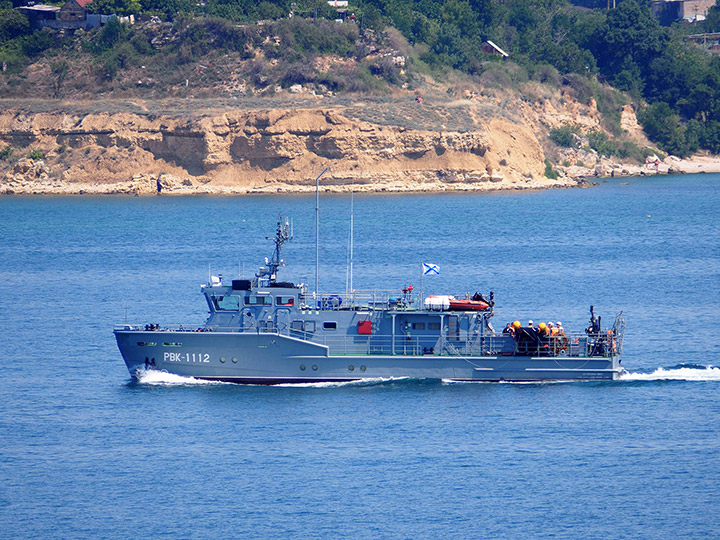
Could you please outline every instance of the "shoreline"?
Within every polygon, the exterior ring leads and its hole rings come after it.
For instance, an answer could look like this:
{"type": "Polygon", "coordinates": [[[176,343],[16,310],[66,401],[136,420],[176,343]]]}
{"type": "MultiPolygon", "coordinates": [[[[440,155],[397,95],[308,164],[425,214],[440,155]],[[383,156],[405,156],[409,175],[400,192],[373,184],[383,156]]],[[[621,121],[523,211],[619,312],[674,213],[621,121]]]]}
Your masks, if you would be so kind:
{"type": "MultiPolygon", "coordinates": [[[[74,183],[24,182],[20,185],[10,185],[0,190],[0,196],[97,196],[101,195],[145,197],[158,196],[224,196],[228,197],[262,195],[302,195],[315,193],[315,185],[301,185],[278,182],[260,186],[214,185],[203,184],[187,186],[170,175],[148,175],[141,181],[133,181],[114,184],[106,183],[74,183]],[[157,190],[158,180],[162,188],[157,190]]],[[[362,184],[342,184],[320,185],[320,192],[325,193],[340,194],[344,193],[401,194],[484,192],[488,193],[522,191],[537,191],[549,189],[565,189],[590,187],[599,183],[595,180],[562,178],[557,180],[546,179],[524,183],[504,180],[496,183],[469,183],[457,182],[449,183],[411,182],[407,183],[397,182],[362,184]]]]}
{"type": "Polygon", "coordinates": [[[596,166],[592,168],[574,166],[558,167],[558,170],[562,170],[566,175],[585,179],[614,177],[618,178],[678,174],[720,173],[720,155],[710,155],[706,153],[702,153],[686,158],[680,158],[671,155],[662,160],[654,156],[649,157],[643,165],[617,163],[607,159],[600,160],[596,166]]]}
{"type": "MultiPolygon", "coordinates": [[[[675,174],[682,175],[710,173],[720,173],[720,156],[701,154],[682,159],[670,155],[663,160],[650,160],[643,165],[613,163],[607,160],[593,168],[584,168],[573,166],[555,168],[562,175],[556,180],[546,178],[524,181],[503,179],[499,181],[469,182],[440,182],[394,181],[365,183],[321,184],[320,191],[324,193],[388,193],[401,194],[439,193],[536,191],[550,189],[588,188],[598,184],[608,178],[627,178],[675,174]]],[[[65,182],[49,179],[39,179],[5,183],[0,190],[0,196],[85,196],[89,195],[144,196],[241,196],[286,194],[291,195],[311,194],[315,192],[315,184],[296,184],[280,182],[268,182],[264,185],[234,185],[205,183],[179,179],[169,174],[138,174],[130,181],[110,183],[65,182]]]]}

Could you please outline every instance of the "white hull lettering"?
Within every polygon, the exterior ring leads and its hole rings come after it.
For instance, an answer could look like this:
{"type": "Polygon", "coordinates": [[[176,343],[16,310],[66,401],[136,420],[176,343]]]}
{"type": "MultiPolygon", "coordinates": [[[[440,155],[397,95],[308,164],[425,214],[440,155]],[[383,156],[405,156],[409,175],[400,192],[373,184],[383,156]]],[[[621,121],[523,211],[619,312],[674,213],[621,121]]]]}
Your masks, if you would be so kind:
{"type": "Polygon", "coordinates": [[[192,353],[170,352],[164,352],[164,362],[185,363],[210,363],[210,357],[209,353],[192,353]]]}

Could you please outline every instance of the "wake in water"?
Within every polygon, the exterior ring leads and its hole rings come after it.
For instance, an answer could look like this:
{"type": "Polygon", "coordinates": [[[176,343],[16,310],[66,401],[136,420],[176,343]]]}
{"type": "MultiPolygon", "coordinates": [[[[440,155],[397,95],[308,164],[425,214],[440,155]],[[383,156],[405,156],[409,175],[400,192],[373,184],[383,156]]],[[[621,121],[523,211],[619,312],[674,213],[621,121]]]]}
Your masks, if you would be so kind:
{"type": "MultiPolygon", "coordinates": [[[[196,386],[219,385],[233,385],[234,383],[228,382],[207,380],[173,374],[164,371],[154,370],[138,370],[135,374],[138,384],[157,386],[196,386]]],[[[412,380],[408,378],[371,378],[367,379],[339,382],[319,382],[297,383],[289,383],[273,385],[258,385],[263,387],[294,388],[336,388],[350,386],[373,386],[391,383],[402,382],[412,380]]]]}
{"type": "Polygon", "coordinates": [[[443,384],[505,384],[520,385],[525,384],[530,385],[598,383],[611,384],[619,382],[644,381],[720,381],[720,368],[711,366],[693,365],[681,365],[676,367],[668,368],[660,367],[649,373],[623,372],[618,379],[614,381],[575,380],[515,381],[486,382],[482,381],[455,381],[448,379],[442,379],[443,384]]]}
{"type": "Polygon", "coordinates": [[[666,369],[661,367],[650,373],[641,373],[625,372],[620,377],[619,381],[659,381],[666,380],[689,381],[720,381],[720,368],[709,366],[680,366],[666,369]]]}
{"type": "Polygon", "coordinates": [[[138,370],[135,374],[138,384],[158,386],[186,386],[232,384],[218,381],[212,381],[199,379],[192,377],[182,376],[161,371],[155,370],[138,370]]]}
{"type": "MultiPolygon", "coordinates": [[[[624,372],[616,382],[645,381],[720,381],[720,368],[711,366],[679,366],[667,369],[660,367],[650,373],[624,372]]],[[[220,381],[211,381],[173,374],[156,370],[139,370],[135,375],[139,384],[155,386],[194,386],[223,385],[234,384],[220,381]]],[[[280,388],[330,388],[374,386],[399,383],[403,384],[417,382],[424,383],[431,382],[405,377],[396,378],[373,378],[341,382],[321,382],[291,383],[271,385],[280,388]]],[[[519,382],[503,381],[504,384],[540,384],[597,382],[599,381],[561,381],[519,382]]],[[[443,378],[442,384],[499,384],[477,381],[455,381],[443,378]]],[[[613,381],[604,381],[612,385],[613,381]]]]}

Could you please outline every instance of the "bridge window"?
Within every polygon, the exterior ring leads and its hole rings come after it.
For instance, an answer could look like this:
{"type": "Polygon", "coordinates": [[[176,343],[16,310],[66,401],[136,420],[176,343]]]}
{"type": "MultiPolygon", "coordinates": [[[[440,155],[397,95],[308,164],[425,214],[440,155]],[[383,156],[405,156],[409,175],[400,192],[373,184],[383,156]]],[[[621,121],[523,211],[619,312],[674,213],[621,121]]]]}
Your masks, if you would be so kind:
{"type": "Polygon", "coordinates": [[[227,311],[237,311],[239,308],[239,297],[235,296],[213,296],[212,299],[215,306],[216,310],[227,311]]]}
{"type": "Polygon", "coordinates": [[[326,330],[333,330],[337,329],[337,322],[333,322],[327,321],[323,323],[323,328],[326,330]]]}
{"type": "Polygon", "coordinates": [[[276,305],[279,306],[293,306],[294,304],[294,297],[292,296],[277,296],[276,299],[276,305]]]}
{"type": "Polygon", "coordinates": [[[415,330],[425,330],[425,323],[412,323],[412,329],[415,330]]]}
{"type": "Polygon", "coordinates": [[[245,305],[272,305],[272,297],[268,295],[263,296],[249,295],[246,296],[244,301],[245,305]]]}
{"type": "Polygon", "coordinates": [[[305,332],[311,333],[316,331],[316,325],[315,321],[305,321],[304,328],[305,332]]]}
{"type": "Polygon", "coordinates": [[[431,322],[429,323],[428,324],[428,329],[431,330],[440,330],[441,327],[439,322],[435,323],[436,322],[431,322]]]}

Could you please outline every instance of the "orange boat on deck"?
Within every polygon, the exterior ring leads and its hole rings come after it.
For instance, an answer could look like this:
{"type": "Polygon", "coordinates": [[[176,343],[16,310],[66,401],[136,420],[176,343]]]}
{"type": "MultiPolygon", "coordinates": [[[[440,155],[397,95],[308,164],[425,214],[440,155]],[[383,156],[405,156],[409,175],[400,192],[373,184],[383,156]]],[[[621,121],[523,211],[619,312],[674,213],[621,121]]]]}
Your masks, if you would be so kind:
{"type": "Polygon", "coordinates": [[[463,299],[460,300],[456,299],[449,299],[449,310],[454,311],[482,311],[487,309],[490,307],[489,303],[481,300],[463,299]]]}

